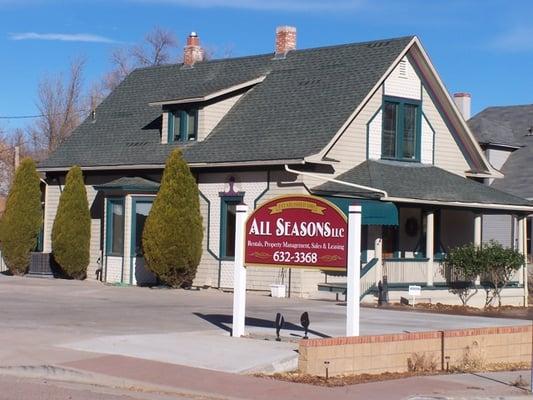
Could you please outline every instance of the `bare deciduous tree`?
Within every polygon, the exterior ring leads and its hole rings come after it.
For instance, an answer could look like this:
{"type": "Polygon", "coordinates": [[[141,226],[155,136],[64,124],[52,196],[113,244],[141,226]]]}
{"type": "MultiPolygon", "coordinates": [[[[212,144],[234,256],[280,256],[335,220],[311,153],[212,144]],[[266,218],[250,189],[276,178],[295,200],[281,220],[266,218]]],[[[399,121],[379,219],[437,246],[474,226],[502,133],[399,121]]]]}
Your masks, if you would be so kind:
{"type": "Polygon", "coordinates": [[[155,66],[165,64],[171,62],[173,57],[172,52],[178,47],[178,41],[174,33],[160,27],[156,27],[146,35],[142,44],[135,46],[131,49],[131,54],[137,66],[155,66]]]}
{"type": "Polygon", "coordinates": [[[37,107],[39,111],[43,116],[37,120],[29,130],[31,137],[36,148],[44,155],[48,154],[56,149],[72,132],[79,124],[83,115],[83,110],[81,110],[82,98],[82,78],[85,61],[80,59],[71,62],[68,78],[61,74],[51,77],[46,77],[39,82],[38,93],[37,107]]]}
{"type": "Polygon", "coordinates": [[[177,36],[172,32],[157,26],[145,36],[143,42],[128,48],[115,48],[111,54],[111,62],[113,66],[112,70],[103,77],[103,86],[108,93],[115,89],[132,70],[139,67],[154,66],[170,63],[179,60],[177,53],[178,43],[177,36]]]}
{"type": "Polygon", "coordinates": [[[19,151],[20,159],[29,156],[33,156],[33,152],[30,143],[25,134],[23,129],[19,128],[8,134],[4,129],[0,128],[0,195],[7,195],[14,175],[15,167],[15,148],[18,147],[19,151]]]}

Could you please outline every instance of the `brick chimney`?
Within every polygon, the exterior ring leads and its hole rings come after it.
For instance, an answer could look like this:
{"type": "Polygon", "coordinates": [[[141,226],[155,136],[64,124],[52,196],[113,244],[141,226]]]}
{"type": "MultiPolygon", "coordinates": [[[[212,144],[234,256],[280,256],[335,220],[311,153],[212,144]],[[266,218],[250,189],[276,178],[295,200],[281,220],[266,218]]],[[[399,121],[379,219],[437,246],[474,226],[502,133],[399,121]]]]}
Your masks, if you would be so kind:
{"type": "Polygon", "coordinates": [[[465,121],[469,120],[471,116],[471,95],[470,93],[460,92],[461,93],[456,93],[453,95],[453,99],[455,103],[462,115],[465,121]]]}
{"type": "Polygon", "coordinates": [[[184,52],[183,61],[185,66],[193,66],[197,62],[202,61],[204,57],[204,52],[200,45],[199,37],[196,32],[191,32],[187,39],[186,45],[184,48],[184,52]]]}
{"type": "Polygon", "coordinates": [[[280,26],[276,28],[276,48],[275,50],[276,56],[280,56],[286,55],[288,51],[296,49],[296,28],[291,26],[280,26]]]}

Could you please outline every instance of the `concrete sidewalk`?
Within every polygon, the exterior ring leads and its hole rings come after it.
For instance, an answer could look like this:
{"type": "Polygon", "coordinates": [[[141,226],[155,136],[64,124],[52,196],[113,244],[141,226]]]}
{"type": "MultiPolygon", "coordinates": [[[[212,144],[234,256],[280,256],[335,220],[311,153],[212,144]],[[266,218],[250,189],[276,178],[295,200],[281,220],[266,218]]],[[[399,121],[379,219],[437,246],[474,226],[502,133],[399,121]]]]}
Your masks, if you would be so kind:
{"type": "Polygon", "coordinates": [[[232,337],[223,331],[198,331],[194,332],[111,336],[103,336],[87,340],[67,343],[59,347],[81,351],[120,355],[144,359],[232,373],[275,372],[289,371],[297,369],[298,361],[298,344],[293,342],[281,342],[232,337]]]}
{"type": "Polygon", "coordinates": [[[102,357],[65,363],[61,367],[74,369],[81,372],[99,374],[115,379],[124,379],[125,384],[138,388],[145,386],[152,389],[158,387],[162,392],[189,393],[193,396],[203,395],[208,397],[223,398],[265,400],[280,399],[295,400],[321,400],[329,398],[337,400],[352,400],[356,398],[371,400],[393,399],[456,398],[525,398],[529,394],[524,390],[511,385],[521,375],[523,380],[529,381],[529,371],[499,373],[448,375],[417,377],[347,386],[330,388],[291,383],[244,375],[240,375],[119,356],[104,356],[102,357]]]}

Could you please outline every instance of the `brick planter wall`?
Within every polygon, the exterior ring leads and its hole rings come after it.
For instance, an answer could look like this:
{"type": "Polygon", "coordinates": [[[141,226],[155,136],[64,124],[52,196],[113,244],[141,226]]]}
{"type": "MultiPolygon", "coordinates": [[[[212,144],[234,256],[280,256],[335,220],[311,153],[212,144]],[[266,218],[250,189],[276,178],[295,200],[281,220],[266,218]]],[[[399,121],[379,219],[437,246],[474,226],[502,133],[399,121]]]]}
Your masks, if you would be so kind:
{"type": "Polygon", "coordinates": [[[299,344],[299,370],[303,373],[325,376],[325,361],[329,361],[329,375],[393,372],[408,372],[408,360],[415,354],[434,358],[438,369],[445,368],[448,361],[451,367],[461,365],[465,357],[487,364],[506,362],[531,362],[532,334],[531,325],[521,326],[464,329],[460,330],[438,331],[367,336],[301,340],[299,344]]]}

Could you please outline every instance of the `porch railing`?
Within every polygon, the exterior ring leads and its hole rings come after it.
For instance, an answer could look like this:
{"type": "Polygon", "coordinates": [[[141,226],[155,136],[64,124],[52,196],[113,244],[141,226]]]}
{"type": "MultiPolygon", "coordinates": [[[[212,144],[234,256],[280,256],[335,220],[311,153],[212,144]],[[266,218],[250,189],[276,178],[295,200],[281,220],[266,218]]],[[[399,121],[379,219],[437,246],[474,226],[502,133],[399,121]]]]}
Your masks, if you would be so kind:
{"type": "Polygon", "coordinates": [[[376,281],[375,274],[369,272],[373,270],[373,268],[378,264],[379,258],[374,258],[366,264],[361,270],[360,279],[360,289],[361,293],[360,297],[361,299],[369,293],[374,289],[376,285],[376,281]]]}
{"type": "MultiPolygon", "coordinates": [[[[383,275],[386,275],[389,284],[403,284],[426,283],[428,275],[428,259],[420,258],[422,259],[400,259],[384,260],[383,265],[383,275]]],[[[437,261],[433,261],[433,282],[437,284],[446,283],[446,278],[442,273],[441,262],[437,261]]]]}

